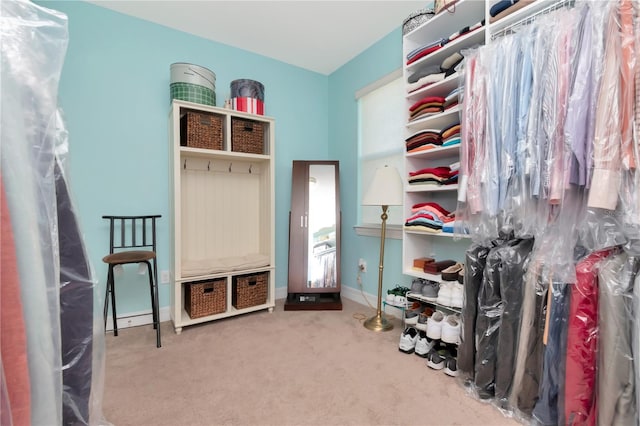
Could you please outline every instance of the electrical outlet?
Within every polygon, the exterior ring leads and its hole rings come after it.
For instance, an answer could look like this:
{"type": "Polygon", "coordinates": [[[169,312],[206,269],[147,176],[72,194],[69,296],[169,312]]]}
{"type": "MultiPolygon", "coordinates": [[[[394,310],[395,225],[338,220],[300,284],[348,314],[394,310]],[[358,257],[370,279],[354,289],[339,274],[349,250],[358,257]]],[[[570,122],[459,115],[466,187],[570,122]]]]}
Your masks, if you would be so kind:
{"type": "Polygon", "coordinates": [[[161,273],[160,280],[161,284],[168,284],[170,281],[170,272],[167,270],[162,270],[161,273]]]}
{"type": "Polygon", "coordinates": [[[360,272],[365,272],[367,271],[367,267],[366,262],[364,259],[359,259],[358,263],[358,267],[360,272]]]}

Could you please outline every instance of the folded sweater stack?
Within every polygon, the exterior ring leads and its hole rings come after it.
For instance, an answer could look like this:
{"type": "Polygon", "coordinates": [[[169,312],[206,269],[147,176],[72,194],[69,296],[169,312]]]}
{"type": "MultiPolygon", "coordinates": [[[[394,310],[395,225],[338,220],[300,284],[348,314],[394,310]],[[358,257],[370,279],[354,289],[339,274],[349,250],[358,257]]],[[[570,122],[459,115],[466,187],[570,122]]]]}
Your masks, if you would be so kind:
{"type": "Polygon", "coordinates": [[[458,182],[458,170],[454,171],[449,168],[451,167],[444,166],[431,168],[425,168],[415,171],[409,173],[409,178],[408,180],[409,184],[423,184],[446,185],[454,184],[458,182]]]}
{"type": "Polygon", "coordinates": [[[404,226],[407,229],[431,233],[441,233],[443,228],[446,224],[455,220],[455,214],[448,211],[438,204],[431,202],[415,204],[411,210],[411,216],[406,219],[404,226]]]}
{"type": "Polygon", "coordinates": [[[409,111],[409,122],[413,121],[426,116],[437,114],[443,112],[444,108],[444,103],[446,99],[444,97],[432,96],[426,96],[416,102],[410,106],[409,111]]]}

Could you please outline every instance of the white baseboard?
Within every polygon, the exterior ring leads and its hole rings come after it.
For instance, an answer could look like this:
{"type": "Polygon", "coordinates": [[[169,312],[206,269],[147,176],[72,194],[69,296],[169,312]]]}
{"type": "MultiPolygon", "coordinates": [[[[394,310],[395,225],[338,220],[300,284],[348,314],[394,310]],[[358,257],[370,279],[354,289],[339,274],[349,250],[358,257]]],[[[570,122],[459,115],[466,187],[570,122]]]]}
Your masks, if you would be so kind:
{"type": "Polygon", "coordinates": [[[288,289],[285,285],[284,287],[279,287],[275,289],[275,299],[286,299],[288,295],[288,289]]]}
{"type": "MultiPolygon", "coordinates": [[[[152,314],[151,309],[147,311],[143,311],[131,313],[126,316],[117,318],[117,323],[118,329],[147,325],[152,324],[152,314]]],[[[160,322],[170,321],[170,307],[160,308],[160,322]]],[[[113,329],[112,316],[107,317],[106,331],[112,331],[113,329]]]]}
{"type": "MultiPolygon", "coordinates": [[[[143,311],[131,313],[126,316],[117,318],[118,329],[122,329],[152,324],[152,313],[149,309],[148,311],[143,311]]],[[[361,304],[368,306],[365,295],[371,305],[375,306],[377,302],[377,295],[372,295],[368,293],[364,293],[359,289],[342,285],[341,292],[341,296],[361,304]]],[[[285,299],[288,294],[287,287],[276,287],[275,295],[275,299],[285,299]]],[[[164,307],[160,309],[160,322],[170,321],[170,307],[164,307]]],[[[106,331],[112,331],[113,329],[111,316],[107,317],[106,331]]]]}

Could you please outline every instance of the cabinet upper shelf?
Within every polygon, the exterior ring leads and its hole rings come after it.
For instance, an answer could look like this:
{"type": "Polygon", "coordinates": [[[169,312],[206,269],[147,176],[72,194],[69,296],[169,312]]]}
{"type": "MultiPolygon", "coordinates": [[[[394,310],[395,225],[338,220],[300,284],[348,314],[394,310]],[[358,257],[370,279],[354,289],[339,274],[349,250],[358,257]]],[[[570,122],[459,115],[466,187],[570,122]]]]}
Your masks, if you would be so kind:
{"type": "MultiPolygon", "coordinates": [[[[440,66],[444,60],[452,54],[479,45],[484,44],[485,38],[485,28],[483,27],[468,34],[462,36],[448,43],[441,48],[406,66],[407,73],[412,73],[420,67],[434,65],[440,66]]],[[[406,63],[406,53],[404,59],[406,63]]]]}
{"type": "Polygon", "coordinates": [[[414,48],[426,41],[440,37],[445,38],[466,25],[471,26],[483,19],[485,12],[485,2],[476,0],[459,0],[458,2],[434,16],[423,25],[410,32],[404,36],[404,43],[405,47],[415,44],[409,50],[414,48]]]}

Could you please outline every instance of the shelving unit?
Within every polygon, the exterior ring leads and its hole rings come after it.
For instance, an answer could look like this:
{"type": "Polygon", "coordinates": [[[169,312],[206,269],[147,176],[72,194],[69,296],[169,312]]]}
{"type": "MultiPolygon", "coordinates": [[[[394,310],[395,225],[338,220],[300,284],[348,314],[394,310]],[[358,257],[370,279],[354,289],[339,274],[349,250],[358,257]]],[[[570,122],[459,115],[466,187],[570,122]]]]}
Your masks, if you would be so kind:
{"type": "Polygon", "coordinates": [[[445,313],[454,313],[461,314],[461,309],[440,304],[436,302],[428,300],[423,296],[419,294],[410,292],[406,294],[407,300],[416,300],[433,306],[440,310],[445,311],[445,313]]]}
{"type": "Polygon", "coordinates": [[[265,309],[272,311],[275,305],[275,285],[274,158],[275,124],[273,118],[181,101],[173,100],[169,116],[169,136],[171,179],[169,187],[171,214],[171,270],[174,281],[171,297],[171,317],[176,333],[180,333],[183,327],[265,309]],[[192,318],[186,310],[186,287],[196,283],[225,281],[223,311],[192,318]],[[186,146],[185,140],[183,119],[188,112],[200,113],[204,124],[208,117],[221,123],[222,143],[221,149],[208,149],[186,146]],[[247,126],[236,135],[254,125],[262,126],[262,152],[239,152],[234,134],[240,119],[247,126]],[[247,276],[260,278],[255,288],[264,289],[266,275],[266,300],[247,307],[237,289],[236,280],[246,281],[247,276]]]}
{"type": "MultiPolygon", "coordinates": [[[[449,211],[456,211],[458,184],[442,186],[426,184],[409,184],[407,179],[409,172],[430,167],[447,166],[459,160],[459,145],[405,154],[404,216],[410,217],[412,205],[423,202],[436,202],[449,211]]],[[[450,259],[462,262],[471,239],[448,233],[433,233],[405,228],[403,232],[403,274],[410,276],[439,282],[441,277],[413,270],[413,259],[428,256],[439,260],[450,259]]],[[[443,11],[403,37],[403,57],[405,61],[407,53],[441,38],[448,38],[453,33],[465,26],[472,26],[482,21],[487,13],[487,5],[484,1],[468,0],[460,0],[452,8],[453,12],[443,11]]],[[[431,96],[445,97],[459,86],[464,76],[462,72],[457,72],[438,82],[406,94],[406,107],[407,120],[403,140],[425,129],[443,129],[460,122],[460,104],[441,113],[409,121],[409,107],[424,97],[431,96]]],[[[443,60],[455,53],[485,43],[488,29],[484,26],[446,44],[434,52],[410,64],[403,67],[403,76],[406,83],[411,74],[422,68],[440,66],[443,60]]],[[[414,299],[437,305],[415,295],[414,299]]]]}
{"type": "MultiPolygon", "coordinates": [[[[537,0],[492,23],[489,9],[500,0],[458,0],[453,7],[439,13],[403,37],[403,61],[409,52],[443,38],[447,38],[461,27],[474,25],[484,19],[486,23],[483,27],[449,42],[439,49],[412,63],[403,67],[403,76],[406,83],[411,75],[421,69],[425,70],[438,66],[453,53],[491,42],[494,37],[503,35],[505,30],[511,31],[513,26],[528,22],[537,15],[563,6],[571,0],[537,0]]],[[[408,276],[441,282],[441,277],[413,269],[413,260],[422,257],[431,257],[438,260],[451,259],[462,262],[470,242],[469,235],[436,233],[405,228],[403,232],[403,273],[408,276]]],[[[459,71],[434,84],[405,93],[407,122],[403,139],[427,129],[443,129],[460,122],[461,104],[444,112],[409,121],[409,107],[427,96],[445,97],[459,86],[464,78],[464,71],[459,71]]],[[[458,185],[439,187],[432,185],[411,185],[405,180],[404,191],[404,216],[410,217],[412,205],[423,202],[435,202],[450,211],[456,210],[458,185]]],[[[449,165],[459,160],[459,146],[452,146],[404,154],[405,176],[406,180],[410,172],[425,168],[449,165]]],[[[460,313],[459,309],[441,305],[425,298],[421,294],[407,293],[407,299],[429,304],[450,313],[460,313]]]]}

